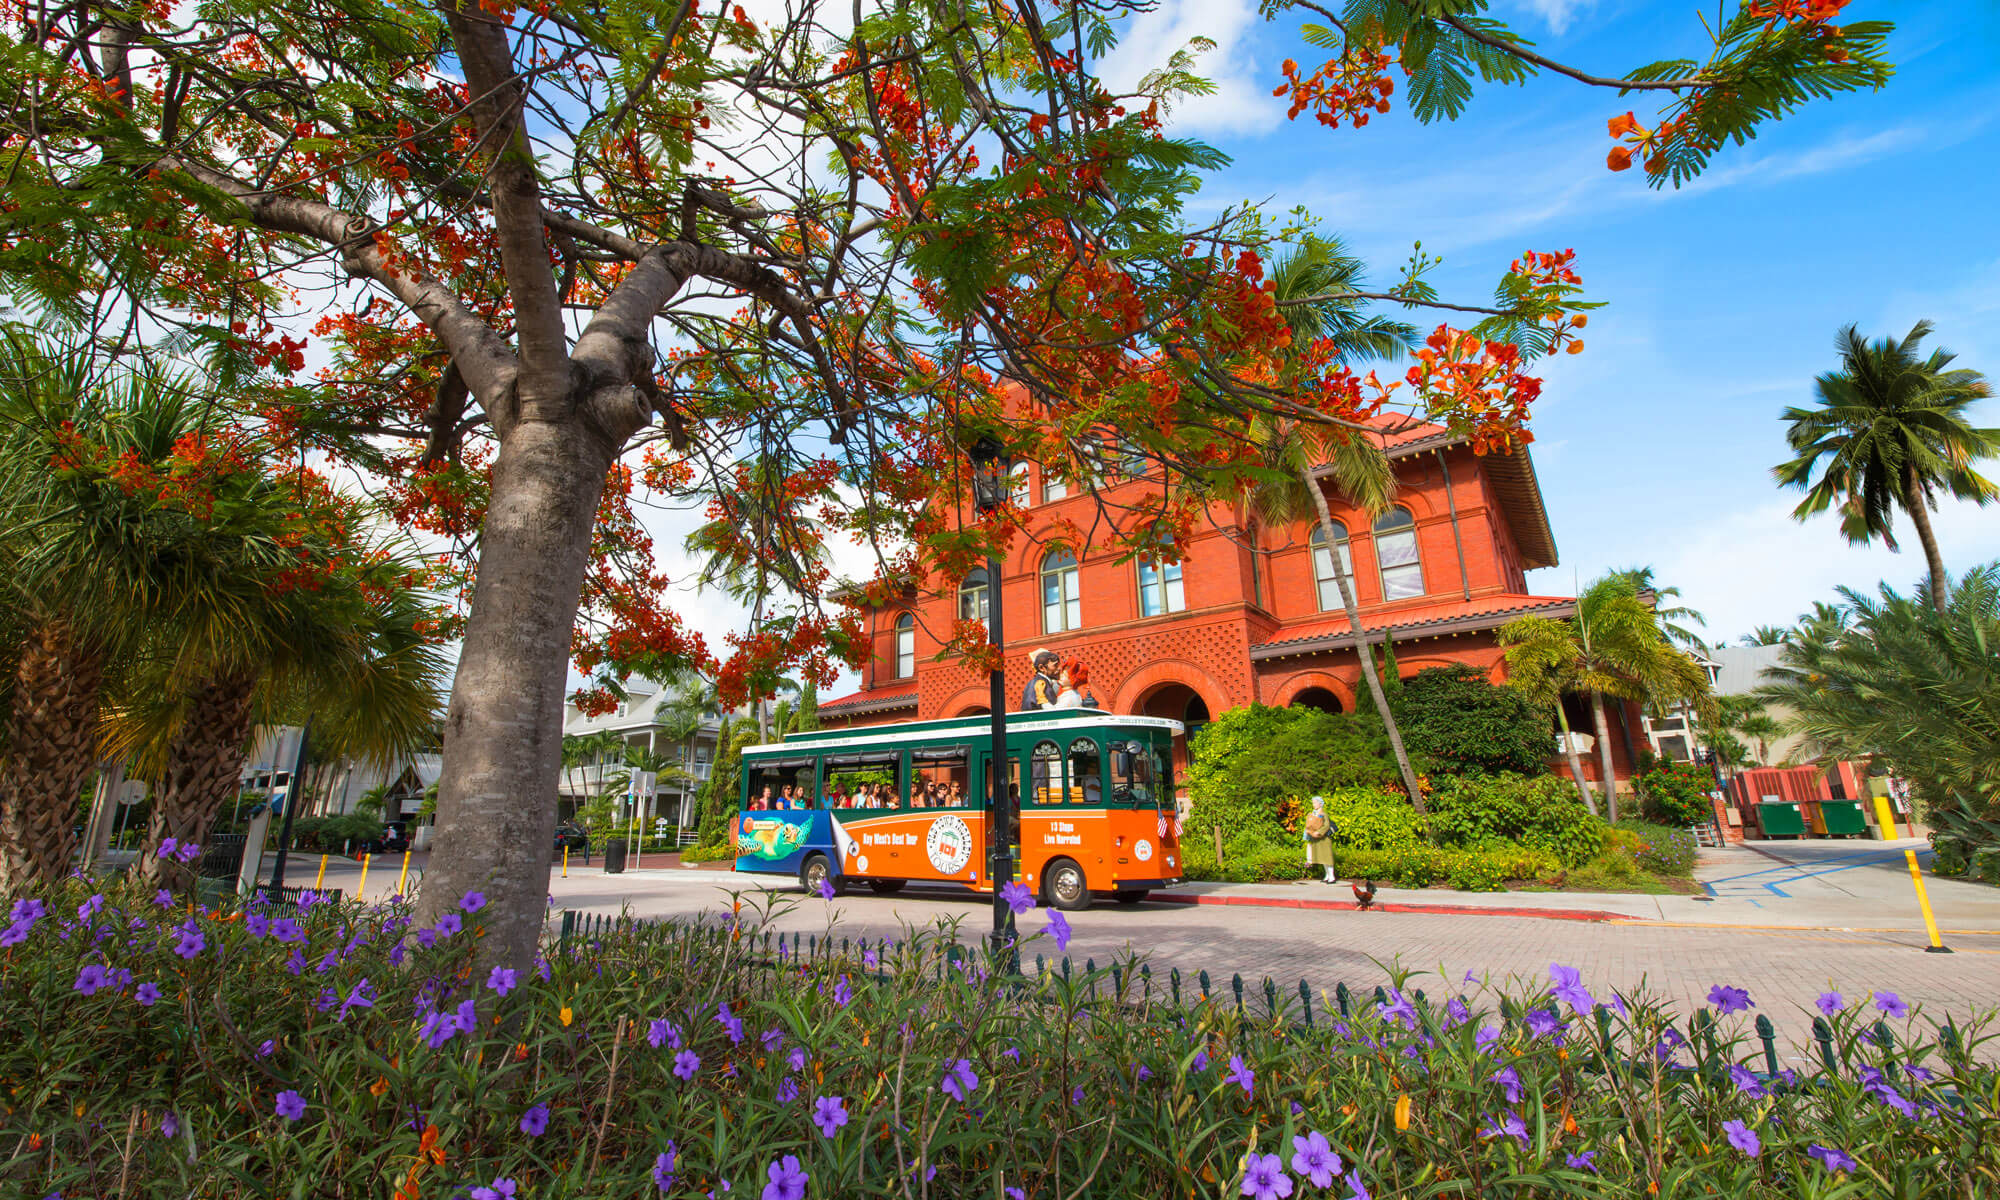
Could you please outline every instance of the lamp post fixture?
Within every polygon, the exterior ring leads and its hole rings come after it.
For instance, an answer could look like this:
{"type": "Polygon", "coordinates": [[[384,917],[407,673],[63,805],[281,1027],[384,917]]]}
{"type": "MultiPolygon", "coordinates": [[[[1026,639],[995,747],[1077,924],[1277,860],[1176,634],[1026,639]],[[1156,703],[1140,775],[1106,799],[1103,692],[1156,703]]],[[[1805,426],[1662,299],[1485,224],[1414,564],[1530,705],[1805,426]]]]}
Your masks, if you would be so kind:
{"type": "MultiPolygon", "coordinates": [[[[989,554],[986,566],[987,634],[996,657],[989,679],[990,747],[988,830],[990,856],[988,870],[992,893],[993,930],[990,943],[996,966],[1011,962],[1016,938],[1013,912],[1001,894],[1002,887],[1014,881],[1018,824],[1014,798],[1009,790],[1005,736],[1007,704],[1000,561],[989,554]]],[[[990,436],[983,436],[967,450],[971,462],[975,505],[981,513],[991,513],[1008,503],[1011,486],[1011,464],[1002,445],[990,436]]]]}

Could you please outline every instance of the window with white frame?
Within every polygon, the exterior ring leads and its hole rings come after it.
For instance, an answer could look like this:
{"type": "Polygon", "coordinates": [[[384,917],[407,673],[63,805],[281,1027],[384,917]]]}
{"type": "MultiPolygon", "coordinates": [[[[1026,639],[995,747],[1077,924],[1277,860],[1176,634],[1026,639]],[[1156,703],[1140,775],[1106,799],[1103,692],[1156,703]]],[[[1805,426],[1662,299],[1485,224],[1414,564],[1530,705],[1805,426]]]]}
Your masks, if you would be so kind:
{"type": "Polygon", "coordinates": [[[1044,557],[1040,571],[1045,633],[1057,633],[1081,628],[1081,613],[1077,561],[1067,550],[1054,550],[1044,557]]]}
{"type": "Polygon", "coordinates": [[[897,678],[909,678],[915,675],[915,622],[912,614],[905,612],[897,617],[894,627],[895,645],[895,673],[897,678]]]}
{"type": "Polygon", "coordinates": [[[986,569],[980,568],[969,573],[959,588],[958,615],[960,620],[990,623],[990,594],[986,569]]]}
{"type": "Polygon", "coordinates": [[[1386,512],[1373,524],[1374,542],[1384,601],[1391,601],[1423,595],[1425,591],[1414,518],[1407,509],[1396,507],[1386,512]]]}
{"type": "Polygon", "coordinates": [[[1184,610],[1185,606],[1182,563],[1140,560],[1138,568],[1140,607],[1142,617],[1151,617],[1184,610]]]}
{"type": "Polygon", "coordinates": [[[1066,481],[1054,475],[1045,467],[1042,478],[1042,502],[1049,503],[1066,498],[1070,492],[1066,481]]]}
{"type": "MultiPolygon", "coordinates": [[[[1318,607],[1322,611],[1338,611],[1344,608],[1335,574],[1333,551],[1329,549],[1324,526],[1315,522],[1310,539],[1318,607]]],[[[1347,530],[1343,523],[1336,521],[1330,523],[1336,540],[1341,573],[1347,577],[1352,587],[1352,562],[1347,530]]]]}
{"type": "Polygon", "coordinates": [[[1020,508],[1027,508],[1030,504],[1030,492],[1029,465],[1025,463],[1016,463],[1011,470],[1011,489],[1010,498],[1013,505],[1020,508]]]}

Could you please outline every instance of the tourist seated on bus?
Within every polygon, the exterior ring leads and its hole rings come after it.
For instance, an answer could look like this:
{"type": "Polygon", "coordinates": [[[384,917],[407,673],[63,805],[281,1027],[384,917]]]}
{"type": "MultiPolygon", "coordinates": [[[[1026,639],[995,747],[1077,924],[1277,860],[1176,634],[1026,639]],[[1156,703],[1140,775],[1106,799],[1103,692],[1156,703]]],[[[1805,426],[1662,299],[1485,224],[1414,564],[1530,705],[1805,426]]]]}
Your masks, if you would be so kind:
{"type": "Polygon", "coordinates": [[[771,788],[767,785],[762,789],[761,793],[753,797],[750,806],[752,810],[761,811],[771,810],[774,799],[771,788]]]}
{"type": "Polygon", "coordinates": [[[948,786],[944,803],[949,807],[966,807],[967,800],[962,783],[957,780],[952,780],[948,786]]]}

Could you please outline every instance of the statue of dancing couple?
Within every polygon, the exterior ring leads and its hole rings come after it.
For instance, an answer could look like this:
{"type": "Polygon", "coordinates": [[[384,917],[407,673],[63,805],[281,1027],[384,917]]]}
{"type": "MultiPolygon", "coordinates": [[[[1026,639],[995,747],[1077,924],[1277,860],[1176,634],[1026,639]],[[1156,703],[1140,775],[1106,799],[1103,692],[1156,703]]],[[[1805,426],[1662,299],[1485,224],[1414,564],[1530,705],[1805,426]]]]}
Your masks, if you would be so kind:
{"type": "Polygon", "coordinates": [[[1023,711],[1056,708],[1097,708],[1097,702],[1089,689],[1087,667],[1078,659],[1064,663],[1059,655],[1047,649],[1038,649],[1029,657],[1033,674],[1022,692],[1021,707],[1023,711]]]}

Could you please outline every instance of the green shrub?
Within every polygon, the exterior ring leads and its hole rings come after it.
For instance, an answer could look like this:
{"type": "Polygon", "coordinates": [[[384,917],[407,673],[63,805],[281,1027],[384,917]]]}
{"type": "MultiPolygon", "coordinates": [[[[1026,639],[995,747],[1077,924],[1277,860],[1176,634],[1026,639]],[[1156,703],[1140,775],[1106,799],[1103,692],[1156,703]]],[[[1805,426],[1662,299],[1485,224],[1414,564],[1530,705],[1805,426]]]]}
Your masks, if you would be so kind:
{"type": "Polygon", "coordinates": [[[1965,875],[1969,868],[1969,849],[1964,839],[1954,836],[1932,832],[1931,839],[1934,851],[1932,870],[1937,875],[1948,877],[1957,877],[1965,875]]]}
{"type": "Polygon", "coordinates": [[[1557,860],[1548,852],[1518,845],[1496,844],[1455,850],[1426,845],[1387,849],[1336,848],[1335,852],[1336,870],[1343,879],[1370,879],[1400,887],[1423,888],[1442,880],[1463,891],[1503,891],[1505,881],[1548,878],[1561,868],[1557,860]]]}
{"type": "Polygon", "coordinates": [[[1443,846],[1475,845],[1497,839],[1545,850],[1565,866],[1576,866],[1590,860],[1601,849],[1604,825],[1583,806],[1572,784],[1554,775],[1526,776],[1504,774],[1488,776],[1446,777],[1435,780],[1429,801],[1431,834],[1443,846]]]}
{"type": "Polygon", "coordinates": [[[1205,726],[1194,740],[1186,780],[1192,803],[1188,827],[1201,835],[1220,824],[1226,838],[1249,832],[1277,845],[1295,836],[1284,828],[1281,806],[1285,800],[1352,787],[1392,785],[1397,774],[1379,721],[1303,708],[1282,709],[1254,705],[1230,710],[1205,726]]]}
{"type": "Polygon", "coordinates": [[[1333,824],[1335,845],[1356,849],[1401,850],[1427,845],[1428,833],[1424,820],[1402,796],[1374,788],[1339,788],[1325,795],[1326,812],[1333,824]]]}
{"type": "Polygon", "coordinates": [[[1655,874],[1684,877],[1691,876],[1697,853],[1697,843],[1693,834],[1685,828],[1659,825],[1646,822],[1622,820],[1615,827],[1634,836],[1642,844],[1634,849],[1633,856],[1640,867],[1655,874]]]}
{"type": "Polygon", "coordinates": [[[1633,778],[1646,819],[1660,824],[1683,827],[1713,820],[1713,808],[1710,793],[1715,786],[1714,776],[1708,767],[1661,760],[1633,778]]]}
{"type": "Polygon", "coordinates": [[[2000,847],[1983,847],[1971,853],[1969,861],[1969,876],[1987,884],[2000,885],[2000,847]]]}
{"type": "Polygon", "coordinates": [[[1463,664],[1426,668],[1403,680],[1393,705],[1407,752],[1428,762],[1436,771],[1456,774],[1509,772],[1524,775],[1542,774],[1557,750],[1549,718],[1535,709],[1518,689],[1495,685],[1484,672],[1463,664]]]}

